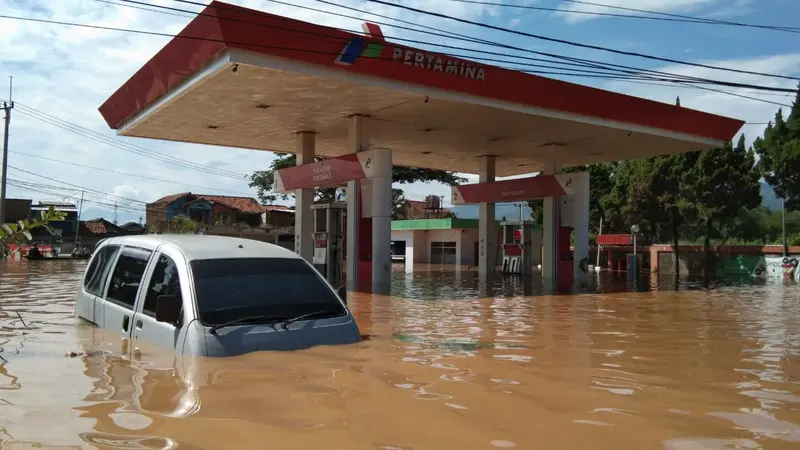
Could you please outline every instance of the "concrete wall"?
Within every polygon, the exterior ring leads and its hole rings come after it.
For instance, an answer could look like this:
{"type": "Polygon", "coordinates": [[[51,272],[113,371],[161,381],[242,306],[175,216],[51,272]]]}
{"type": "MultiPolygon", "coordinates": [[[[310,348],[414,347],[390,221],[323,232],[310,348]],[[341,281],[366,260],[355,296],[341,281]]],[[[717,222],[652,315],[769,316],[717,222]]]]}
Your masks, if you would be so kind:
{"type": "Polygon", "coordinates": [[[459,247],[461,251],[461,264],[466,265],[477,265],[476,245],[479,238],[478,229],[463,229],[460,235],[460,242],[459,247]]]}
{"type": "MultiPolygon", "coordinates": [[[[392,230],[391,241],[405,241],[406,249],[406,261],[412,264],[406,264],[407,271],[413,270],[413,263],[421,264],[431,264],[431,243],[436,242],[456,242],[456,265],[476,266],[476,260],[475,248],[478,241],[478,229],[446,229],[444,230],[392,230]]],[[[502,256],[499,256],[498,261],[502,261],[502,256]]]]}

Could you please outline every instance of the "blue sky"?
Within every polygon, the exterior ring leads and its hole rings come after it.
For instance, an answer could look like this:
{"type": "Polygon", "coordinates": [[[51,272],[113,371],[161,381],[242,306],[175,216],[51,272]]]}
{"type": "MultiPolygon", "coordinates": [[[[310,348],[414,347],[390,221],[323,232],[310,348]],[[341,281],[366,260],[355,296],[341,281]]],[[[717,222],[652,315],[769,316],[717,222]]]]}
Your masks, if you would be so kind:
{"type": "MultiPolygon", "coordinates": [[[[86,187],[86,217],[113,217],[112,205],[117,202],[119,221],[135,220],[144,215],[143,204],[173,192],[191,191],[205,193],[256,195],[243,177],[256,168],[266,168],[273,157],[268,153],[117,137],[108,129],[97,111],[98,106],[168,41],[164,38],[0,19],[4,31],[0,36],[0,98],[6,98],[8,74],[14,76],[14,99],[21,105],[13,114],[9,162],[9,196],[38,199],[75,198],[86,187]],[[226,171],[225,177],[161,162],[155,154],[168,155],[226,171]],[[71,125],[41,116],[43,112],[93,131],[96,140],[69,131],[71,125]],[[101,167],[125,174],[99,171],[81,166],[101,167]]],[[[435,0],[393,0],[398,3],[537,34],[670,58],[783,75],[800,76],[800,34],[736,27],[652,21],[536,11],[435,0]]],[[[317,23],[356,30],[363,21],[373,12],[420,24],[531,49],[689,75],[778,87],[795,87],[797,82],[676,65],[554,44],[356,0],[337,0],[338,4],[359,8],[361,14],[308,0],[293,1],[297,5],[361,16],[357,21],[263,0],[240,0],[233,3],[317,23]]],[[[190,19],[186,13],[155,13],[126,7],[118,0],[10,0],[0,4],[0,14],[172,33],[179,31],[190,19]]],[[[799,27],[800,1],[790,0],[594,0],[599,3],[733,21],[799,27]]],[[[743,129],[750,142],[763,131],[764,123],[772,118],[778,106],[690,88],[664,87],[564,76],[567,80],[672,103],[679,95],[683,106],[752,121],[743,129]]],[[[555,0],[507,1],[502,3],[567,9],[626,13],[555,0]]],[[[437,185],[403,186],[408,198],[421,199],[430,192],[447,196],[448,187],[437,185]]],[[[794,96],[724,89],[788,105],[794,96]]],[[[383,26],[385,35],[431,41],[439,38],[383,26]]],[[[201,8],[169,0],[138,0],[197,12],[201,8]]]]}

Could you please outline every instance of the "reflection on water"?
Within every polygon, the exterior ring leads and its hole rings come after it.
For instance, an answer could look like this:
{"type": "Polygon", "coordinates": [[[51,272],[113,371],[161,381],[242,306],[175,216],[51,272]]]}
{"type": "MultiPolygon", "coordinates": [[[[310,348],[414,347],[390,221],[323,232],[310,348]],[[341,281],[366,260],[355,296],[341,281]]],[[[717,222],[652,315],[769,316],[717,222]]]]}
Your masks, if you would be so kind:
{"type": "Polygon", "coordinates": [[[394,297],[351,296],[350,305],[367,340],[354,346],[320,347],[293,353],[261,353],[226,359],[181,358],[139,342],[127,342],[113,332],[75,324],[72,314],[73,295],[86,262],[38,262],[0,265],[0,447],[228,449],[232,448],[455,449],[530,448],[565,449],[800,449],[800,289],[796,286],[725,286],[712,290],[652,290],[624,293],[609,279],[589,280],[596,286],[579,295],[521,297],[530,287],[522,283],[495,284],[484,298],[471,272],[395,273],[394,297]],[[67,351],[82,352],[77,358],[64,357],[67,351]]]}

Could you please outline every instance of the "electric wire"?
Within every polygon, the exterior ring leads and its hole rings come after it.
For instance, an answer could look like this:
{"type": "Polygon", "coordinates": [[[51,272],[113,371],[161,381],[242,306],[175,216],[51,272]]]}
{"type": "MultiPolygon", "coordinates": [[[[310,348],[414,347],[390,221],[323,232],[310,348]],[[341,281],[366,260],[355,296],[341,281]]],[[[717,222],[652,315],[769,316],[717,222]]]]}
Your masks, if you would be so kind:
{"type": "Polygon", "coordinates": [[[59,183],[72,188],[107,196],[117,200],[137,204],[145,205],[148,203],[143,201],[129,198],[106,193],[105,192],[83,186],[77,185],[44,175],[40,174],[24,169],[18,168],[14,166],[8,165],[10,169],[43,179],[59,183]]]}
{"type": "Polygon", "coordinates": [[[461,18],[410,6],[398,4],[382,0],[364,0],[369,2],[406,10],[422,14],[454,21],[475,26],[532,38],[535,39],[587,49],[612,53],[621,55],[641,58],[689,66],[736,73],[799,81],[798,77],[744,70],[691,62],[634,52],[627,51],[562,39],[545,36],[526,32],[461,18]]]}
{"type": "MultiPolygon", "coordinates": [[[[79,200],[80,196],[74,194],[59,192],[55,192],[49,189],[45,186],[40,186],[36,184],[12,179],[8,179],[8,185],[19,189],[31,191],[50,196],[62,199],[68,199],[79,200]]],[[[83,202],[98,206],[116,208],[126,212],[137,213],[141,213],[143,210],[117,203],[112,203],[95,200],[88,198],[84,195],[83,202]]]]}
{"type": "Polygon", "coordinates": [[[98,142],[135,154],[167,163],[183,168],[197,171],[212,175],[240,180],[246,179],[246,175],[202,165],[190,161],[164,155],[154,151],[117,140],[99,133],[23,104],[16,101],[17,111],[26,116],[98,142]]]}
{"type": "Polygon", "coordinates": [[[218,188],[184,183],[173,180],[152,177],[143,175],[120,171],[99,167],[86,165],[52,158],[14,150],[9,150],[9,153],[17,154],[24,156],[67,165],[114,174],[154,181],[187,187],[205,189],[203,190],[222,192],[244,196],[250,196],[253,195],[235,191],[226,190],[218,188]]]}
{"type": "MultiPolygon", "coordinates": [[[[131,33],[145,35],[204,41],[253,46],[283,50],[317,54],[326,54],[333,55],[333,53],[309,49],[303,49],[280,46],[274,46],[262,44],[242,42],[226,41],[222,39],[215,39],[195,36],[175,35],[167,33],[94,25],[70,22],[48,20],[14,16],[0,15],[0,18],[51,24],[79,27],[131,33]]],[[[712,80],[708,80],[707,83],[722,85],[732,87],[738,87],[779,92],[795,92],[794,89],[779,88],[753,85],[741,83],[734,83],[712,80]]],[[[544,71],[526,71],[524,72],[542,75],[555,74],[544,71]]],[[[379,60],[392,61],[390,58],[370,58],[374,60],[379,60]]],[[[454,57],[458,57],[469,58],[464,56],[450,55],[454,57]]]]}
{"type": "Polygon", "coordinates": [[[668,17],[703,21],[712,24],[727,25],[747,27],[765,28],[774,29],[800,31],[799,27],[792,27],[768,25],[751,24],[715,19],[703,18],[685,15],[639,9],[614,5],[610,5],[580,0],[562,0],[563,2],[577,4],[634,12],[657,15],[668,17]]]}
{"type": "MultiPolygon", "coordinates": [[[[648,16],[617,13],[608,13],[593,11],[576,10],[528,5],[511,4],[498,2],[477,0],[448,0],[449,2],[516,9],[551,12],[570,14],[642,20],[650,20],[670,22],[690,23],[710,25],[716,25],[733,26],[755,28],[794,33],[800,33],[800,28],[779,26],[775,25],[763,25],[722,21],[688,16],[668,17],[648,16]]],[[[573,2],[612,9],[625,10],[649,14],[665,14],[663,13],[627,8],[609,5],[604,5],[587,2],[573,2]]]]}
{"type": "MultiPolygon", "coordinates": [[[[451,35],[425,31],[385,23],[375,22],[384,25],[448,38],[466,40],[470,42],[485,44],[526,51],[571,62],[546,60],[488,51],[434,43],[410,39],[391,37],[391,39],[427,45],[449,48],[455,48],[466,51],[490,54],[522,59],[547,62],[553,64],[562,64],[585,67],[592,67],[626,73],[641,78],[659,81],[671,81],[673,80],[647,76],[651,73],[710,84],[715,84],[738,88],[753,88],[757,90],[767,90],[779,92],[795,92],[795,90],[751,85],[699,78],[621,65],[591,61],[534,51],[458,34],[451,35]],[[620,67],[627,70],[614,68],[610,69],[604,66],[620,67]]],[[[305,34],[315,35],[328,38],[343,40],[350,39],[331,35],[275,26],[261,23],[191,11],[159,5],[151,5],[155,7],[213,17],[220,20],[228,20],[305,34]]],[[[527,70],[515,67],[509,69],[541,75],[559,75],[578,76],[582,73],[591,78],[605,78],[595,73],[574,69],[575,73],[550,72],[527,70]]],[[[564,68],[534,64],[524,64],[520,62],[476,57],[469,55],[459,55],[449,54],[449,56],[470,59],[504,63],[513,63],[542,68],[559,69],[564,70],[564,68]]],[[[279,0],[265,0],[270,2],[312,11],[360,20],[356,17],[284,2],[279,0]]],[[[362,12],[354,8],[336,4],[325,0],[314,0],[320,3],[355,11],[362,12]]],[[[174,0],[172,1],[206,7],[205,4],[189,0],[174,0]]],[[[238,12],[243,12],[262,17],[258,11],[243,10],[238,12]]],[[[752,99],[751,97],[743,97],[739,94],[732,94],[725,91],[716,91],[722,93],[752,99]]],[[[135,0],[119,0],[131,3],[144,4],[135,0]]],[[[354,33],[360,33],[356,31],[344,29],[343,31],[354,33]]],[[[366,13],[382,17],[389,17],[373,13],[366,13]]]]}

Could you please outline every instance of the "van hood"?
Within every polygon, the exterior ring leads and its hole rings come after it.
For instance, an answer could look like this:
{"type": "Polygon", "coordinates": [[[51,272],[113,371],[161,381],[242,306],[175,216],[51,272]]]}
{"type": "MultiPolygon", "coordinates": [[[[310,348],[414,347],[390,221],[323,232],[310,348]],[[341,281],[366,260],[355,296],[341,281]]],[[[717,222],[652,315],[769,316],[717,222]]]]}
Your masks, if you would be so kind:
{"type": "Polygon", "coordinates": [[[210,327],[203,327],[207,346],[208,356],[215,357],[234,356],[257,351],[288,351],[299,350],[319,345],[336,345],[356,343],[362,339],[353,317],[349,315],[338,318],[329,318],[294,322],[284,329],[280,323],[270,324],[247,324],[227,327],[216,330],[214,335],[209,332],[210,327]]]}

